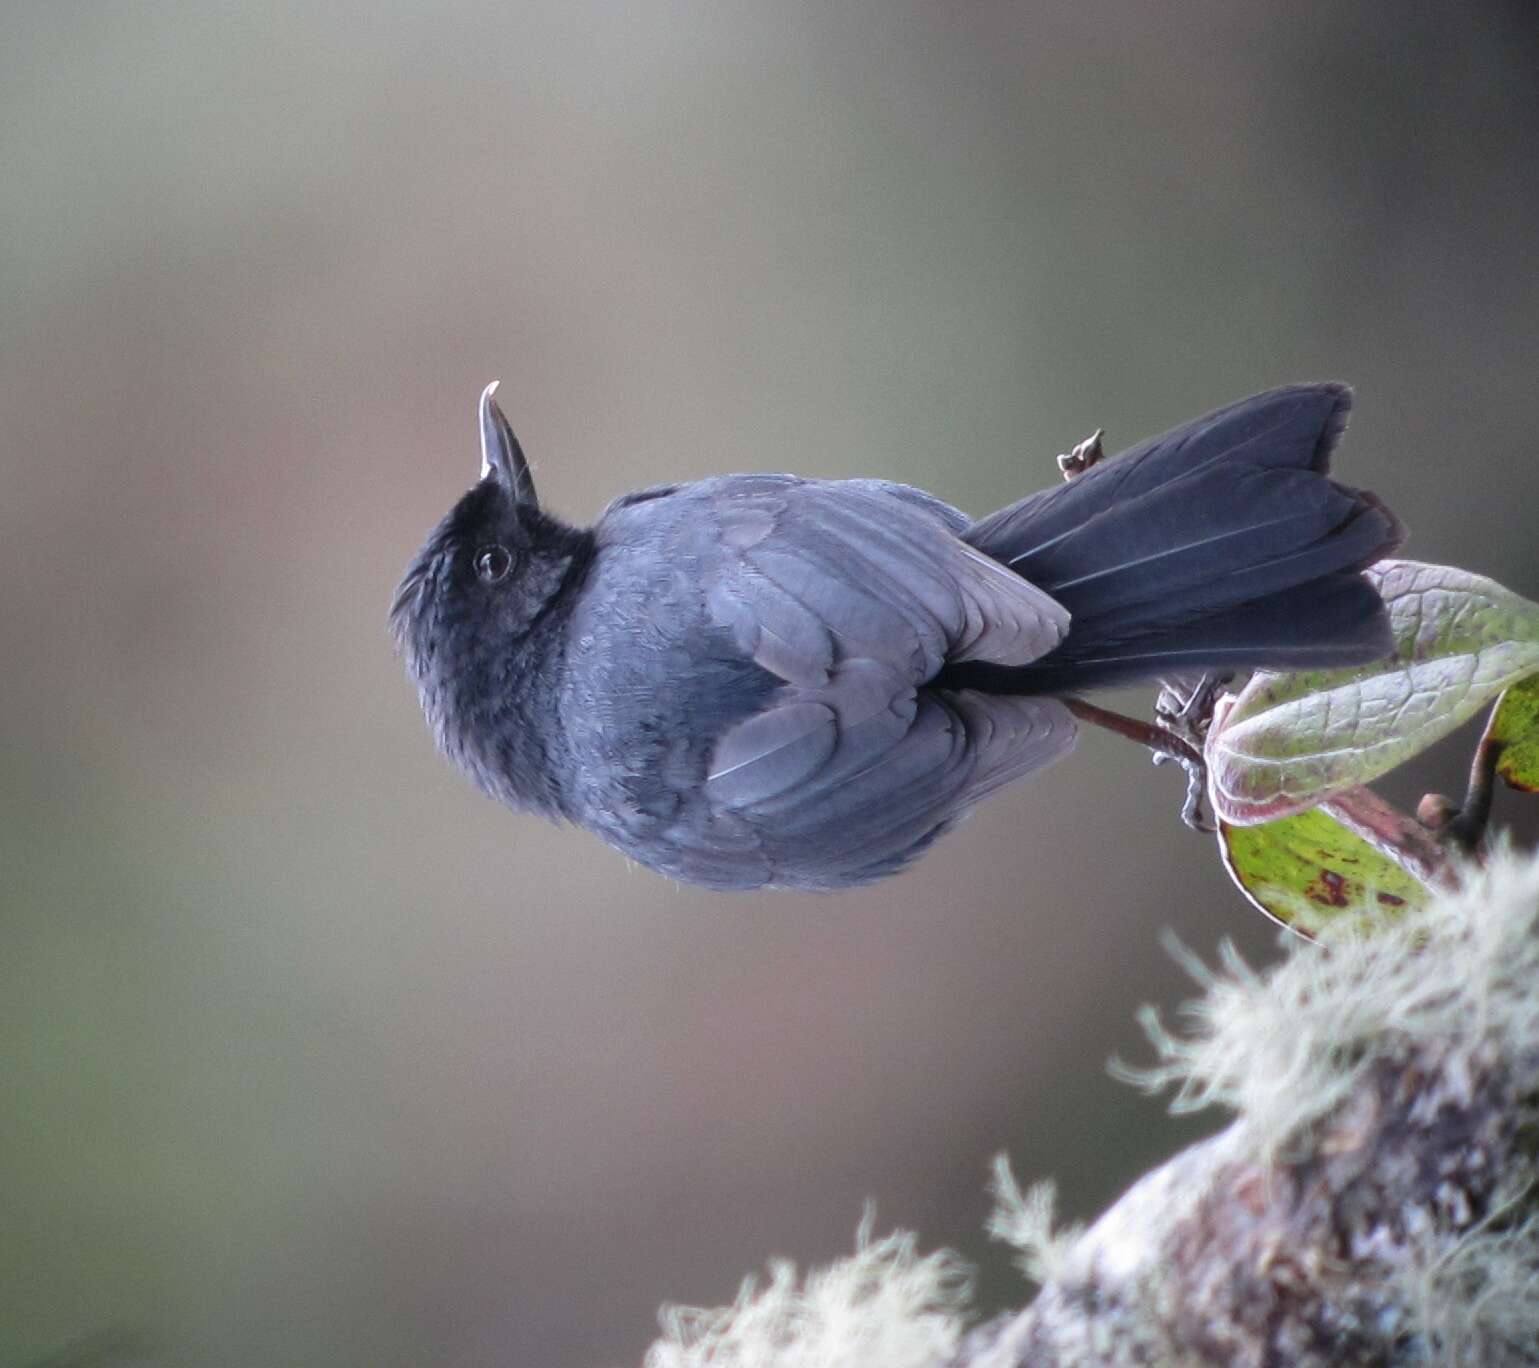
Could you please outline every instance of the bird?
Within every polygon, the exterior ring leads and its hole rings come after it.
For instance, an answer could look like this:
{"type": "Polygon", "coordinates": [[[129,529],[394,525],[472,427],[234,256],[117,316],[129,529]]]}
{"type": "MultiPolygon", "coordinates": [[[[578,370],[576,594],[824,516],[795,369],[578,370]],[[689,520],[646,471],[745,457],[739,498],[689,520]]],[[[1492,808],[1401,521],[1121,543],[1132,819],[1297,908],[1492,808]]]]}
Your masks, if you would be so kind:
{"type": "Polygon", "coordinates": [[[1249,396],[1104,459],[1098,434],[1059,460],[1065,479],[977,520],[922,489],[878,479],[821,480],[788,474],[736,474],[647,488],[615,498],[591,527],[573,525],[545,510],[493,382],[480,397],[481,473],[412,559],[390,606],[390,629],[438,746],[486,794],[513,809],[581,826],[632,860],[674,880],[723,891],[773,887],[826,892],[867,884],[905,869],[987,795],[1066,756],[1082,722],[1101,722],[1185,761],[1200,786],[1200,754],[1171,727],[1122,718],[1081,698],[1086,691],[1156,681],[1213,683],[1243,671],[1361,666],[1393,651],[1386,607],[1362,571],[1401,544],[1404,526],[1376,495],[1332,481],[1328,468],[1353,402],[1343,383],[1295,384],[1249,396]]]}

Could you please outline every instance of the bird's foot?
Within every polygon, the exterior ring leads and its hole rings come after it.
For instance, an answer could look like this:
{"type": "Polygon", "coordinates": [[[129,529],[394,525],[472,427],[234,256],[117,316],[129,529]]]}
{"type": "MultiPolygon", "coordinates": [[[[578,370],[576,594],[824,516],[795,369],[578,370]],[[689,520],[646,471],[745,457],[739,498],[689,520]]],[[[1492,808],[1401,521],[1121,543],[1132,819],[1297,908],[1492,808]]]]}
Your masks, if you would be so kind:
{"type": "Polygon", "coordinates": [[[1156,720],[1160,727],[1185,742],[1195,756],[1195,761],[1187,756],[1156,753],[1153,758],[1157,765],[1173,759],[1182,764],[1187,776],[1187,792],[1181,815],[1185,824],[1193,830],[1210,833],[1217,829],[1203,809],[1206,785],[1205,743],[1220,693],[1233,677],[1232,673],[1207,673],[1192,683],[1185,681],[1164,681],[1155,705],[1156,720]]]}
{"type": "Polygon", "coordinates": [[[1069,453],[1057,455],[1056,463],[1065,481],[1074,479],[1097,464],[1103,457],[1102,439],[1105,430],[1099,429],[1090,436],[1075,445],[1069,453]]]}
{"type": "Polygon", "coordinates": [[[1193,684],[1183,680],[1164,680],[1154,708],[1157,723],[1189,742],[1199,752],[1203,749],[1214,715],[1219,694],[1234,677],[1232,673],[1206,673],[1193,684]]]}
{"type": "Polygon", "coordinates": [[[1152,756],[1153,764],[1160,765],[1173,761],[1182,767],[1186,777],[1186,791],[1180,814],[1182,822],[1190,829],[1205,834],[1214,834],[1218,828],[1205,811],[1204,802],[1207,785],[1207,767],[1200,751],[1193,751],[1189,753],[1155,750],[1152,756]]]}
{"type": "Polygon", "coordinates": [[[1207,770],[1201,747],[1169,727],[1132,718],[1069,695],[1062,700],[1071,713],[1077,718],[1137,741],[1153,752],[1154,763],[1161,764],[1171,761],[1178,763],[1187,775],[1187,789],[1181,812],[1182,821],[1191,829],[1206,833],[1217,831],[1203,813],[1203,800],[1206,788],[1207,770]]]}

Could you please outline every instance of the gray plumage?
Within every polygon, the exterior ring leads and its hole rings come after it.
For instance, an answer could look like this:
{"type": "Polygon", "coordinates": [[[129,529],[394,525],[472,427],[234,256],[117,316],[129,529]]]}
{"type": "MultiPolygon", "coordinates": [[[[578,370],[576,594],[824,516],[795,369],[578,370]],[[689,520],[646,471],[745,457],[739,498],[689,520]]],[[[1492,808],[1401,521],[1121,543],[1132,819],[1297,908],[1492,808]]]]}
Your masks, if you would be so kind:
{"type": "Polygon", "coordinates": [[[1382,604],[1357,572],[1399,542],[1401,528],[1374,497],[1331,483],[1324,474],[1349,401],[1342,386],[1299,386],[1240,402],[977,523],[923,491],[878,481],[811,481],[788,475],[728,476],[621,497],[590,530],[572,529],[539,510],[523,456],[489,389],[482,402],[484,476],[432,535],[398,590],[392,622],[440,745],[494,798],[583,825],[635,860],[679,879],[716,887],[844,888],[897,871],[990,791],[1061,758],[1074,744],[1075,722],[1057,695],[1097,684],[1216,668],[1351,663],[1389,649],[1382,604]]]}

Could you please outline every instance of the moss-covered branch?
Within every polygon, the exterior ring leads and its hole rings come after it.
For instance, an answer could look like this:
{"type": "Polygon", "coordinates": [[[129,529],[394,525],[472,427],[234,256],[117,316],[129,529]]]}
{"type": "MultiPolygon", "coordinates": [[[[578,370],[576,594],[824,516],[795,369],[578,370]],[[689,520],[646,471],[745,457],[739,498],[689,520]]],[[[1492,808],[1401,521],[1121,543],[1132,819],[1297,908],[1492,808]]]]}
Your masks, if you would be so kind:
{"type": "Polygon", "coordinates": [[[1150,1086],[1175,1086],[1178,1108],[1220,1104],[1236,1112],[1231,1126],[1147,1175],[1085,1232],[1050,1236],[1045,1190],[1021,1196],[1004,1173],[996,1227],[1015,1241],[1042,1290],[1024,1310],[969,1329],[967,1281],[957,1260],[945,1252],[921,1258],[909,1237],[863,1238],[854,1257],[799,1281],[787,1265],[721,1312],[671,1312],[647,1368],[836,1368],[1012,1368],[1016,1365],[1518,1365],[1539,1363],[1539,1219],[1534,1210],[1536,1100],[1539,1096],[1539,863],[1500,858],[1399,926],[1355,939],[1340,927],[1314,945],[1296,942],[1279,968],[1258,976],[1229,955],[1221,972],[1203,971],[1204,992],[1183,1035],[1149,1022],[1161,1061],[1141,1076],[1150,1086]]]}

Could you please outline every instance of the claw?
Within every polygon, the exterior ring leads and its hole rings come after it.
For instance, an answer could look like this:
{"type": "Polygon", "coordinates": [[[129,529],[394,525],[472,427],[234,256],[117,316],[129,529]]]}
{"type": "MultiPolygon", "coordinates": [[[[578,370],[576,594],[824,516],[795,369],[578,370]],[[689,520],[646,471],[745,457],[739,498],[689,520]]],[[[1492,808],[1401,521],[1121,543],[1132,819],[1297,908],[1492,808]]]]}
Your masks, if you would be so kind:
{"type": "Polygon", "coordinates": [[[1188,690],[1184,681],[1165,681],[1155,704],[1156,719],[1169,730],[1201,749],[1212,721],[1218,697],[1223,688],[1233,679],[1233,673],[1209,673],[1204,675],[1188,690]]]}
{"type": "Polygon", "coordinates": [[[1182,820],[1190,829],[1209,834],[1215,833],[1218,827],[1205,815],[1206,767],[1203,757],[1204,745],[1220,691],[1234,676],[1230,673],[1207,673],[1188,689],[1183,681],[1165,681],[1155,706],[1156,718],[1164,730],[1186,743],[1195,757],[1178,754],[1155,754],[1155,764],[1176,758],[1186,772],[1187,790],[1181,813],[1182,820]]]}
{"type": "Polygon", "coordinates": [[[1204,809],[1207,775],[1205,762],[1200,758],[1192,758],[1171,752],[1156,751],[1152,756],[1153,764],[1160,765],[1173,761],[1180,764],[1185,774],[1187,786],[1180,815],[1182,821],[1189,829],[1205,834],[1215,834],[1218,829],[1217,825],[1208,819],[1204,809]]]}
{"type": "Polygon", "coordinates": [[[1056,459],[1059,470],[1065,480],[1071,480],[1087,471],[1100,461],[1104,454],[1102,446],[1103,429],[1099,429],[1090,436],[1075,445],[1069,453],[1059,455],[1056,459]]]}
{"type": "Polygon", "coordinates": [[[1193,830],[1211,833],[1217,828],[1207,823],[1202,811],[1207,774],[1201,747],[1172,729],[1125,716],[1073,696],[1065,696],[1062,700],[1071,713],[1078,719],[1120,734],[1140,743],[1152,751],[1154,763],[1160,764],[1172,759],[1181,765],[1186,774],[1187,788],[1181,814],[1183,822],[1193,830]]]}

